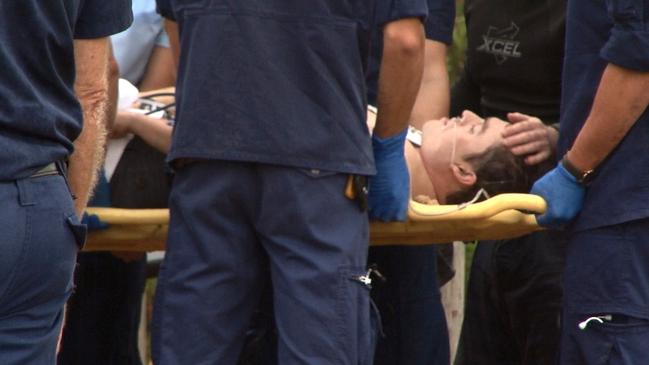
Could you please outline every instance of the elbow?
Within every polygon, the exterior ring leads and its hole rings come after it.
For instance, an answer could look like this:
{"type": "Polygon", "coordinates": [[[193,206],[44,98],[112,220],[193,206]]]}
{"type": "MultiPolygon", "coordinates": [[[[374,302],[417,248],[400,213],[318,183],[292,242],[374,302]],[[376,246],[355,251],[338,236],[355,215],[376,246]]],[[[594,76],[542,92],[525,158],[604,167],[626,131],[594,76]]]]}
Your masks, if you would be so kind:
{"type": "Polygon", "coordinates": [[[102,84],[90,85],[77,86],[75,89],[77,97],[83,109],[95,107],[98,105],[103,105],[107,102],[108,98],[108,89],[106,83],[102,84]]]}
{"type": "Polygon", "coordinates": [[[388,23],[384,28],[383,34],[384,40],[384,52],[389,55],[398,56],[399,58],[412,59],[419,59],[423,58],[425,41],[423,26],[419,19],[406,19],[388,23]]]}

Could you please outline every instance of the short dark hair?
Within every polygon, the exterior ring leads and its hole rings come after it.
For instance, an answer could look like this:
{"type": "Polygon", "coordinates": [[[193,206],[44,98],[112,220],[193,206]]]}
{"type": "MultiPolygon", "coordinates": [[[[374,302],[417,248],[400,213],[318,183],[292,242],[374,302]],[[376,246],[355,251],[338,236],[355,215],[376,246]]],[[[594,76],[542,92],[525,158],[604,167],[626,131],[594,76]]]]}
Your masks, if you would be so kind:
{"type": "Polygon", "coordinates": [[[464,156],[465,160],[471,164],[474,168],[476,176],[476,183],[467,189],[451,193],[446,198],[447,204],[460,204],[472,200],[480,189],[484,189],[489,196],[493,196],[504,193],[528,193],[533,182],[543,173],[548,170],[550,166],[546,163],[530,166],[526,164],[523,157],[514,155],[508,148],[501,144],[498,144],[490,147],[485,152],[464,156]]]}

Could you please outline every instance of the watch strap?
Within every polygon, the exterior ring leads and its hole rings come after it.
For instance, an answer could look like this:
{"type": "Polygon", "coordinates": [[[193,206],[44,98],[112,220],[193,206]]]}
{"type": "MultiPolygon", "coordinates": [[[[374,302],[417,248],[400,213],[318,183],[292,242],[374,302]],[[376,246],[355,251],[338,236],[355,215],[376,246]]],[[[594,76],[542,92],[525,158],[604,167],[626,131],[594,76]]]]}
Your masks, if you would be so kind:
{"type": "Polygon", "coordinates": [[[561,163],[566,170],[576,179],[578,183],[584,186],[589,184],[592,179],[594,172],[593,168],[588,170],[583,171],[574,166],[569,160],[566,153],[562,159],[561,163]]]}

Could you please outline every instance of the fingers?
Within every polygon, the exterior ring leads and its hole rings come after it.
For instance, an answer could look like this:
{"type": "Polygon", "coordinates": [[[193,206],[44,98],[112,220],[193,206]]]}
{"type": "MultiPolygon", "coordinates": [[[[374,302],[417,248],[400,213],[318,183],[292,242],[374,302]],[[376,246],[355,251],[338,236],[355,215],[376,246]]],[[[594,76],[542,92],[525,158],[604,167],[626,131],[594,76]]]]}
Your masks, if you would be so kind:
{"type": "Polygon", "coordinates": [[[549,152],[550,148],[548,143],[538,140],[534,140],[526,143],[517,145],[513,147],[509,147],[510,151],[514,154],[519,156],[538,153],[546,150],[549,152]]]}
{"type": "Polygon", "coordinates": [[[506,127],[503,133],[503,141],[504,145],[510,148],[523,144],[534,142],[541,142],[548,143],[547,130],[546,132],[545,127],[539,128],[532,126],[526,126],[526,122],[521,124],[511,125],[506,127]],[[511,126],[512,130],[508,130],[511,126]],[[523,127],[518,128],[519,126],[523,127]]]}
{"type": "Polygon", "coordinates": [[[508,125],[504,130],[502,134],[504,145],[509,148],[512,153],[518,156],[525,156],[525,163],[529,165],[537,164],[545,160],[551,156],[553,147],[551,144],[548,127],[544,125],[540,119],[522,113],[514,112],[507,115],[508,119],[512,124],[508,125]]]}
{"type": "Polygon", "coordinates": [[[546,133],[545,129],[545,125],[537,118],[530,118],[532,119],[520,120],[511,125],[506,126],[503,132],[503,137],[506,137],[534,130],[541,130],[546,133]]]}
{"type": "Polygon", "coordinates": [[[516,134],[503,140],[504,145],[509,148],[512,153],[518,156],[525,156],[525,160],[526,164],[531,165],[537,164],[545,160],[551,156],[552,152],[552,147],[545,133],[539,130],[532,130],[534,131],[516,134]]]}
{"type": "Polygon", "coordinates": [[[547,141],[533,141],[526,143],[522,144],[509,148],[512,153],[517,156],[525,156],[525,163],[529,165],[534,165],[544,161],[552,156],[552,148],[547,141]]]}
{"type": "Polygon", "coordinates": [[[539,119],[522,113],[516,112],[511,112],[513,113],[508,113],[507,116],[508,120],[512,123],[517,123],[531,119],[539,119]]]}
{"type": "Polygon", "coordinates": [[[542,150],[535,154],[530,155],[526,157],[525,158],[524,160],[527,165],[535,165],[540,163],[544,161],[549,158],[550,158],[551,154],[552,153],[548,150],[542,150]]]}

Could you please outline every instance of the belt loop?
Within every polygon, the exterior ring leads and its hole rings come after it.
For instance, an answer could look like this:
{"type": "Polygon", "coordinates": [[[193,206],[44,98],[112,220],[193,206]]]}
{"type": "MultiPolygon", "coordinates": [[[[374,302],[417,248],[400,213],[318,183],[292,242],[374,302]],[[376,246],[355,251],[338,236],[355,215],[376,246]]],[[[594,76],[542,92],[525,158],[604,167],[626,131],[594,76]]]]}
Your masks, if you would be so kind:
{"type": "Polygon", "coordinates": [[[37,204],[33,198],[33,185],[31,179],[26,179],[20,179],[15,181],[17,186],[19,197],[19,202],[21,206],[32,206],[37,204]]]}
{"type": "Polygon", "coordinates": [[[66,178],[67,178],[68,163],[67,160],[59,160],[55,162],[55,163],[59,172],[66,178]]]}
{"type": "Polygon", "coordinates": [[[63,178],[67,188],[73,200],[77,200],[77,197],[73,192],[70,184],[68,178],[68,170],[69,162],[66,158],[66,160],[62,160],[56,161],[56,165],[59,172],[63,178]]]}

